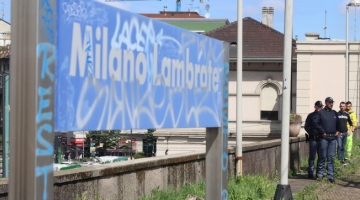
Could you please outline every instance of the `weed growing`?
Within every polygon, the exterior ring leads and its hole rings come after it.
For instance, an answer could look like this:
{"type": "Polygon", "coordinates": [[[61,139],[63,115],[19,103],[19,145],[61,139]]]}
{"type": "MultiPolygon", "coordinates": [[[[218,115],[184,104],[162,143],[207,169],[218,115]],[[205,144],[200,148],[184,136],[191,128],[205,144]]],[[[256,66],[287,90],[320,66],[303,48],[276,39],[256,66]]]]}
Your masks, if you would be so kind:
{"type": "MultiPolygon", "coordinates": [[[[230,179],[228,185],[228,190],[229,194],[228,198],[229,200],[254,199],[269,199],[273,198],[276,187],[278,180],[276,179],[270,179],[267,177],[260,175],[246,175],[230,179]]],[[[205,184],[206,183],[202,182],[197,184],[192,184],[186,185],[182,187],[177,191],[173,190],[161,190],[157,189],[153,190],[151,195],[139,198],[139,200],[162,200],[166,199],[179,200],[184,200],[189,194],[193,194],[202,198],[206,197],[205,196],[205,184]]]]}
{"type": "Polygon", "coordinates": [[[206,183],[202,182],[201,183],[195,184],[188,184],[183,186],[178,190],[177,191],[172,189],[164,190],[156,189],[152,191],[151,195],[139,198],[138,200],[162,200],[166,199],[179,200],[185,200],[188,194],[192,194],[200,197],[203,198],[205,197],[205,184],[206,183]]]}
{"type": "Polygon", "coordinates": [[[315,195],[315,190],[319,187],[319,183],[315,184],[312,184],[307,186],[301,191],[294,196],[294,200],[317,200],[318,198],[316,194],[315,195]]]}
{"type": "Polygon", "coordinates": [[[274,196],[276,188],[278,181],[277,179],[269,179],[269,177],[265,177],[261,175],[247,175],[238,177],[235,178],[230,180],[228,186],[229,196],[228,200],[247,199],[270,199],[274,196]]]}

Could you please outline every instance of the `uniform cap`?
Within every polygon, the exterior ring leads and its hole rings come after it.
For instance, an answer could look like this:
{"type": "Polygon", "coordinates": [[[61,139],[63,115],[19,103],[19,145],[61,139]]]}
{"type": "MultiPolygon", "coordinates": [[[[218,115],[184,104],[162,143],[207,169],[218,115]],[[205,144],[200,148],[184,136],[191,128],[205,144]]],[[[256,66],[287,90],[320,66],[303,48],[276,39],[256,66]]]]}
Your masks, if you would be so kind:
{"type": "Polygon", "coordinates": [[[330,103],[334,102],[333,98],[331,97],[327,97],[325,100],[325,102],[329,102],[330,103]]]}
{"type": "Polygon", "coordinates": [[[316,101],[315,104],[315,106],[322,107],[324,106],[321,101],[316,101]]]}

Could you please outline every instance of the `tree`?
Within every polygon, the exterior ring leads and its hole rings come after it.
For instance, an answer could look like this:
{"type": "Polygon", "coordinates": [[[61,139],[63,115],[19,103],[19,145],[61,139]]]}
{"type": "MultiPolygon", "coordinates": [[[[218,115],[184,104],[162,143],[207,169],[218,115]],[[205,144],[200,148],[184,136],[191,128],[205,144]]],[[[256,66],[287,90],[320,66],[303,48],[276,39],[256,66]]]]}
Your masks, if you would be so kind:
{"type": "Polygon", "coordinates": [[[89,131],[89,133],[87,135],[87,140],[89,143],[90,139],[91,138],[92,138],[94,143],[95,143],[95,146],[99,146],[101,142],[102,144],[103,142],[103,148],[108,148],[112,147],[113,148],[117,148],[119,143],[121,131],[117,130],[108,130],[104,131],[89,131]]]}
{"type": "Polygon", "coordinates": [[[153,134],[156,130],[157,129],[147,129],[148,131],[149,132],[145,133],[145,137],[148,142],[148,144],[149,144],[153,145],[156,140],[156,139],[153,134]]]}

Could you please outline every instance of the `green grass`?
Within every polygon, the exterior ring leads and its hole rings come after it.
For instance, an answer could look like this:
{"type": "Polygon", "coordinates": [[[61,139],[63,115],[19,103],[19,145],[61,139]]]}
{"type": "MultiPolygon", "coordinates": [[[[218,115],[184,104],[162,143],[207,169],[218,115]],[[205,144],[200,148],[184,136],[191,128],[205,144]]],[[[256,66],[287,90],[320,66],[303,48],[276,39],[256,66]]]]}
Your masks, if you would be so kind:
{"type": "Polygon", "coordinates": [[[269,179],[269,177],[265,177],[261,175],[247,175],[238,177],[235,178],[230,180],[228,186],[229,197],[228,200],[247,199],[270,199],[274,196],[277,184],[278,184],[278,179],[269,179]]]}
{"type": "MultiPolygon", "coordinates": [[[[230,179],[228,185],[228,191],[229,193],[228,200],[255,199],[270,199],[274,196],[276,188],[278,181],[277,179],[270,179],[261,175],[247,175],[239,177],[230,179]]],[[[167,190],[162,190],[156,189],[152,191],[151,195],[139,198],[139,200],[163,200],[167,199],[176,200],[184,200],[190,194],[192,194],[204,198],[205,196],[205,182],[200,182],[202,183],[185,185],[177,191],[171,189],[167,190]]]]}
{"type": "Polygon", "coordinates": [[[171,189],[166,190],[154,189],[150,195],[139,198],[138,200],[163,200],[167,199],[176,200],[185,200],[188,194],[192,194],[203,198],[205,195],[205,184],[206,183],[202,182],[201,183],[195,184],[188,184],[183,186],[177,191],[170,188],[171,189]]]}
{"type": "Polygon", "coordinates": [[[294,196],[294,200],[317,200],[318,198],[315,192],[318,188],[320,183],[316,183],[318,184],[313,184],[306,186],[303,190],[299,192],[295,195],[294,196]]]}

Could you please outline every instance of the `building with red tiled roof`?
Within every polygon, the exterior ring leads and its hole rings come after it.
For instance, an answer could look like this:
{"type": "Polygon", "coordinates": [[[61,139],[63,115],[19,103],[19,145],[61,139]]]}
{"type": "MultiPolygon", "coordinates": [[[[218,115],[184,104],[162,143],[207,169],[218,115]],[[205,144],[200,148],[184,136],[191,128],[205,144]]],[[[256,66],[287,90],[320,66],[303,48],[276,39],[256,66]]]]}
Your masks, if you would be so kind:
{"type": "MultiPolygon", "coordinates": [[[[281,132],[281,108],[282,98],[283,72],[283,64],[284,34],[250,17],[247,17],[243,19],[243,80],[242,84],[243,96],[242,103],[243,126],[242,130],[245,137],[257,137],[261,136],[270,137],[279,137],[281,132]]],[[[230,63],[229,94],[229,132],[236,132],[236,98],[237,40],[237,34],[238,22],[236,21],[206,33],[207,36],[230,43],[230,50],[229,59],[230,63]]],[[[293,48],[292,77],[291,84],[292,95],[291,110],[295,112],[296,104],[296,54],[295,52],[296,44],[293,40],[293,48]]]]}
{"type": "MultiPolygon", "coordinates": [[[[258,62],[259,60],[266,61],[272,61],[270,62],[278,61],[282,63],[283,55],[284,38],[284,34],[250,17],[243,18],[243,61],[254,62],[258,62]]],[[[231,44],[230,51],[230,60],[236,60],[237,54],[237,32],[238,22],[236,21],[208,32],[204,35],[220,40],[228,42],[231,44]]],[[[295,39],[293,42],[293,63],[296,64],[296,55],[295,51],[296,45],[295,39]]]]}

